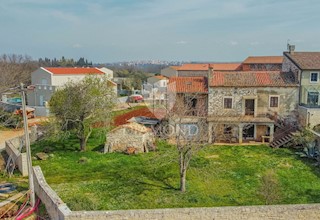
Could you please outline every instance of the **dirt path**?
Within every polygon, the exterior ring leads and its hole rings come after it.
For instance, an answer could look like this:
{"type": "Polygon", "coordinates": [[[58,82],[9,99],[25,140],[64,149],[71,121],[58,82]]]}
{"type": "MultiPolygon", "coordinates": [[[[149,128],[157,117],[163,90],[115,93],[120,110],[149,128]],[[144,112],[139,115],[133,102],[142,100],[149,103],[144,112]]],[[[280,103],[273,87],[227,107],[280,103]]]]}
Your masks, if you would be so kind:
{"type": "Polygon", "coordinates": [[[23,129],[17,129],[19,130],[14,130],[0,131],[0,151],[2,151],[5,147],[5,141],[10,139],[24,134],[24,133],[23,129]]]}

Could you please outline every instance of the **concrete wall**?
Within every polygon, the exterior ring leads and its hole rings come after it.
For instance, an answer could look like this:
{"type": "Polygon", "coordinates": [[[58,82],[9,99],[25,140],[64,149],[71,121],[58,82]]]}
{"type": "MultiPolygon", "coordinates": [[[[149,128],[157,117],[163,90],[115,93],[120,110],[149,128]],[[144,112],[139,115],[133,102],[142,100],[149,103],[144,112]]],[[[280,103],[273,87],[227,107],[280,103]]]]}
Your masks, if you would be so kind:
{"type": "Polygon", "coordinates": [[[30,106],[44,106],[45,104],[45,102],[49,102],[53,94],[56,90],[56,88],[55,86],[47,85],[35,85],[35,88],[32,90],[28,90],[27,95],[27,104],[30,106]],[[42,98],[40,97],[41,95],[42,97],[42,98]]]}
{"type": "Polygon", "coordinates": [[[191,220],[195,219],[210,220],[214,219],[219,220],[229,219],[236,220],[241,220],[246,219],[251,220],[260,219],[264,220],[285,219],[295,220],[306,219],[320,219],[320,204],[292,205],[253,206],[225,207],[201,208],[187,208],[165,209],[132,210],[102,211],[71,211],[67,206],[51,188],[46,182],[40,167],[37,166],[33,168],[35,191],[36,194],[44,204],[51,219],[74,220],[120,220],[127,219],[134,220],[147,219],[170,220],[191,220]]]}
{"type": "Polygon", "coordinates": [[[27,160],[27,156],[26,153],[20,153],[19,149],[18,151],[21,141],[22,141],[22,137],[17,137],[6,141],[5,144],[5,149],[8,155],[12,157],[13,159],[13,160],[18,167],[19,171],[21,172],[22,176],[28,176],[27,160]]]}
{"type": "Polygon", "coordinates": [[[34,185],[35,193],[40,199],[45,206],[48,214],[49,214],[50,218],[55,220],[62,219],[63,219],[71,213],[70,209],[67,206],[60,198],[51,188],[47,183],[44,177],[41,169],[39,166],[35,166],[34,168],[33,166],[33,171],[34,185]]]}
{"type": "Polygon", "coordinates": [[[301,106],[300,105],[298,109],[299,115],[299,121],[302,126],[309,126],[311,129],[316,125],[320,124],[320,108],[308,108],[301,106]]]}
{"type": "Polygon", "coordinates": [[[171,67],[168,67],[161,70],[161,75],[168,77],[172,77],[177,76],[178,73],[177,70],[176,70],[171,67]]]}

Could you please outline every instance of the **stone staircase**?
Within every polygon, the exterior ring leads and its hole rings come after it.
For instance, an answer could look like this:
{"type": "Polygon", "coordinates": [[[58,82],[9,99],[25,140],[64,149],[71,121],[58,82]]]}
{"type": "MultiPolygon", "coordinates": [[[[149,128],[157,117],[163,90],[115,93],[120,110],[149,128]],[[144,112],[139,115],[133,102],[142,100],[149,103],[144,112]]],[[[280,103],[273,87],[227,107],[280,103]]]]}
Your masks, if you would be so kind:
{"type": "Polygon", "coordinates": [[[275,132],[273,141],[270,144],[270,146],[274,148],[278,148],[282,147],[286,144],[293,140],[294,134],[297,130],[297,125],[286,122],[286,120],[278,117],[275,121],[275,126],[279,127],[277,128],[279,129],[275,132]]]}
{"type": "Polygon", "coordinates": [[[291,132],[287,134],[274,140],[274,141],[270,143],[270,146],[273,148],[279,148],[283,146],[291,141],[292,141],[293,137],[294,136],[292,132],[291,132]]]}

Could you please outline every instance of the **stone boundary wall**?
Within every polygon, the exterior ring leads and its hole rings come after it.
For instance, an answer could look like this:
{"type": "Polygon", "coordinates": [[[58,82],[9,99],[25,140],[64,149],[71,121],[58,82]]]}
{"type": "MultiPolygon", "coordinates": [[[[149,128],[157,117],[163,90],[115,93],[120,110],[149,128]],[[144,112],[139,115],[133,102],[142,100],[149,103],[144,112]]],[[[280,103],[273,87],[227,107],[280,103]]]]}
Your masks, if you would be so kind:
{"type": "Polygon", "coordinates": [[[315,220],[320,218],[320,204],[283,205],[257,206],[220,207],[204,208],[185,208],[163,209],[128,210],[102,211],[71,211],[67,206],[51,188],[46,182],[40,167],[38,166],[33,167],[34,177],[35,192],[44,204],[51,219],[72,220],[138,220],[142,219],[173,220],[192,220],[196,219],[207,220],[254,220],[258,219],[267,220],[283,219],[284,220],[288,219],[292,220],[311,219],[315,220]]]}
{"type": "Polygon", "coordinates": [[[22,176],[28,176],[27,160],[27,156],[26,153],[20,153],[18,149],[19,149],[20,144],[21,140],[21,137],[18,137],[5,141],[5,149],[7,154],[12,157],[14,162],[18,167],[19,171],[21,172],[22,176]]]}
{"type": "Polygon", "coordinates": [[[73,212],[64,219],[73,220],[121,220],[125,219],[136,220],[144,219],[171,220],[192,220],[196,219],[207,220],[260,220],[267,220],[284,219],[282,220],[320,219],[320,204],[312,204],[308,205],[285,205],[263,206],[250,206],[228,207],[202,208],[189,208],[167,209],[134,210],[106,211],[95,211],[89,212],[85,211],[79,212],[73,212]]]}
{"type": "Polygon", "coordinates": [[[65,219],[65,216],[68,216],[71,212],[69,208],[67,206],[60,198],[52,189],[47,183],[44,177],[41,168],[38,166],[34,166],[33,169],[34,185],[35,193],[45,206],[48,214],[49,214],[50,218],[56,220],[61,219],[65,219]]]}

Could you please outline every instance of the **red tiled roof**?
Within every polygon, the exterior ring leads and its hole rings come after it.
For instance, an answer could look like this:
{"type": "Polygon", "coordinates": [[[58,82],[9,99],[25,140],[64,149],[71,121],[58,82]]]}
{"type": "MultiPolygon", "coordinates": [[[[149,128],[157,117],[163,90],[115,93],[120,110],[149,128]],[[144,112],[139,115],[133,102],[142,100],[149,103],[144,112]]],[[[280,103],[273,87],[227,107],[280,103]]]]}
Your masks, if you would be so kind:
{"type": "Polygon", "coordinates": [[[160,80],[165,79],[167,79],[167,77],[161,75],[158,75],[154,76],[154,77],[160,80]]]}
{"type": "Polygon", "coordinates": [[[244,60],[243,63],[244,64],[282,64],[283,58],[283,56],[250,56],[244,60]]]}
{"type": "Polygon", "coordinates": [[[238,71],[236,72],[214,72],[212,78],[210,79],[209,86],[214,87],[279,87],[294,86],[298,86],[294,81],[293,73],[283,73],[279,71],[238,71]]]}
{"type": "Polygon", "coordinates": [[[210,63],[212,64],[208,65],[216,71],[233,71],[240,70],[241,66],[241,63],[210,63]]]}
{"type": "Polygon", "coordinates": [[[105,73],[96,68],[73,68],[55,67],[49,67],[45,68],[42,68],[52,73],[53,74],[87,74],[103,74],[105,73]]]}
{"type": "Polygon", "coordinates": [[[288,52],[283,53],[292,60],[293,60],[298,67],[303,70],[319,70],[320,68],[320,52],[295,52],[292,54],[291,54],[288,52]]]}
{"type": "Polygon", "coordinates": [[[180,66],[170,66],[172,69],[179,70],[180,66]]]}
{"type": "Polygon", "coordinates": [[[169,79],[168,90],[169,92],[182,93],[207,93],[208,91],[207,85],[207,81],[205,77],[170,77],[169,79]]]}
{"type": "Polygon", "coordinates": [[[180,71],[204,71],[208,70],[209,66],[209,64],[195,64],[191,63],[193,64],[184,64],[177,69],[180,71]]]}

